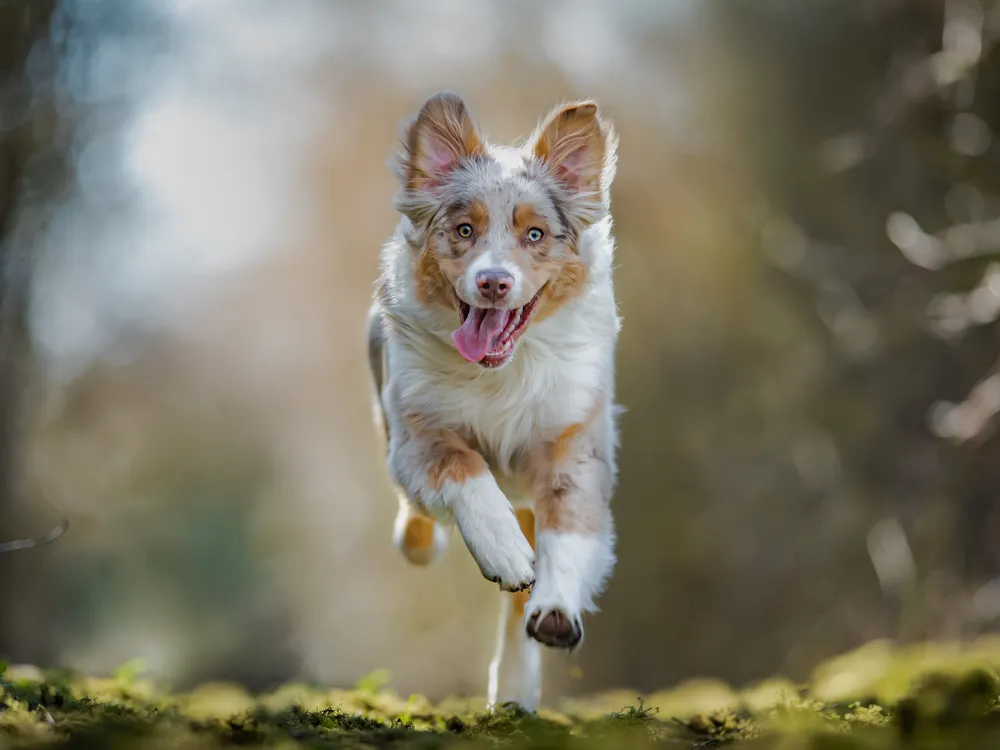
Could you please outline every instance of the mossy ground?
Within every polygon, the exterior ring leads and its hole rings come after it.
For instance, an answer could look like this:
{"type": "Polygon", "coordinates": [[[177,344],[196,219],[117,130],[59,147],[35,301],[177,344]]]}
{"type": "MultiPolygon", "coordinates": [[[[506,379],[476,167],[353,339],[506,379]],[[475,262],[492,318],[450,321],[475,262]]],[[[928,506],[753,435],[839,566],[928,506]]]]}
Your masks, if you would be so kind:
{"type": "Polygon", "coordinates": [[[171,693],[140,677],[131,664],[104,679],[22,667],[8,667],[0,679],[0,748],[139,748],[261,746],[284,748],[468,748],[491,747],[709,748],[729,744],[749,748],[979,748],[1000,747],[1000,641],[984,640],[962,646],[938,645],[898,649],[884,643],[872,644],[819,667],[806,686],[775,679],[738,692],[716,681],[695,681],[671,690],[629,699],[626,694],[612,693],[564,702],[556,709],[529,715],[510,705],[492,714],[481,711],[482,699],[448,699],[435,706],[419,696],[404,698],[380,686],[378,680],[363,681],[352,690],[332,690],[294,683],[255,697],[234,685],[206,685],[187,693],[171,693]]]}

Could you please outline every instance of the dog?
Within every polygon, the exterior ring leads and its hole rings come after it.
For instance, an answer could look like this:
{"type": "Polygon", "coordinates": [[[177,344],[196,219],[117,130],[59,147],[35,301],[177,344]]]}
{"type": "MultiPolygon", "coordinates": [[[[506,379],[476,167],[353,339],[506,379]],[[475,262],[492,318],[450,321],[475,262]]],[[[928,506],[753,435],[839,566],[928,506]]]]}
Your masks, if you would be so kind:
{"type": "Polygon", "coordinates": [[[499,701],[501,664],[512,641],[521,650],[519,702],[527,711],[537,710],[541,697],[541,645],[573,651],[583,642],[583,613],[593,611],[615,563],[615,532],[610,503],[617,480],[618,407],[615,403],[615,350],[621,324],[613,288],[613,238],[609,196],[617,165],[618,134],[593,101],[570,102],[551,111],[521,146],[496,145],[485,141],[461,97],[447,91],[430,97],[404,129],[396,167],[400,187],[395,203],[399,224],[380,252],[380,273],[368,319],[368,347],[374,394],[374,417],[386,448],[388,472],[399,498],[393,541],[410,563],[427,566],[443,552],[455,524],[482,574],[504,591],[498,635],[487,687],[489,708],[499,701]]]}

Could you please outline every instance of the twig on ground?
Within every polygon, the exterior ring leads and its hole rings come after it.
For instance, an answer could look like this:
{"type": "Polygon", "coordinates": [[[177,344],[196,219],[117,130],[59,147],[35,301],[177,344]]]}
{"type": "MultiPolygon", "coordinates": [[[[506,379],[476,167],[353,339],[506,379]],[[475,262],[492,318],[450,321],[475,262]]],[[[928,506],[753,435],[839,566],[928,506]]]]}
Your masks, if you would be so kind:
{"type": "Polygon", "coordinates": [[[46,534],[39,537],[16,540],[5,542],[0,542],[0,554],[19,550],[32,548],[45,545],[54,541],[64,534],[69,525],[69,521],[64,519],[46,534]]]}

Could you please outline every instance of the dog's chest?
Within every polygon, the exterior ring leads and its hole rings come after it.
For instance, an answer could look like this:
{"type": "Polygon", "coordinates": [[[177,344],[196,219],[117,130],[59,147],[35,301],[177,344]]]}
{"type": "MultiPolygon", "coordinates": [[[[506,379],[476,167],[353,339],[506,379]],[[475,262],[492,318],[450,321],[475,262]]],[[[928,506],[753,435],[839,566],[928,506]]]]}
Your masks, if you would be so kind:
{"type": "Polygon", "coordinates": [[[568,361],[557,354],[532,351],[526,347],[510,366],[496,371],[483,371],[472,376],[433,383],[435,410],[439,419],[473,439],[479,450],[490,463],[506,471],[518,456],[545,440],[554,438],[569,425],[586,420],[601,389],[600,372],[593,362],[568,361]]]}

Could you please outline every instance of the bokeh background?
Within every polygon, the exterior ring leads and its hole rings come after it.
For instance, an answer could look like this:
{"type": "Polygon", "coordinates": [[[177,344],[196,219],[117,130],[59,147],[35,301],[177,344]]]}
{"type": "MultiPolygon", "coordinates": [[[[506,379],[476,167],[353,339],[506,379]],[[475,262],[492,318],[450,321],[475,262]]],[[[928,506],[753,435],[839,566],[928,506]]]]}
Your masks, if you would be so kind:
{"type": "Polygon", "coordinates": [[[394,689],[430,695],[482,694],[498,601],[456,536],[443,565],[410,569],[389,543],[394,506],[371,418],[363,329],[381,242],[393,230],[393,179],[386,165],[402,121],[440,88],[462,93],[488,136],[505,142],[525,135],[551,106],[567,98],[595,96],[621,132],[621,162],[612,197],[619,241],[617,291],[625,323],[619,353],[619,399],[625,407],[618,493],[619,565],[581,653],[547,656],[548,684],[559,694],[621,688],[648,691],[702,675],[742,685],[776,673],[800,680],[822,659],[874,639],[960,639],[995,629],[1000,611],[1000,475],[998,335],[1000,308],[1000,56],[1000,3],[993,0],[620,0],[348,2],[329,0],[0,0],[0,335],[0,539],[34,536],[66,517],[71,530],[50,547],[0,555],[0,652],[7,660],[102,672],[139,657],[153,676],[181,685],[224,678],[259,689],[291,678],[347,686],[376,669],[388,669],[394,689]]]}

